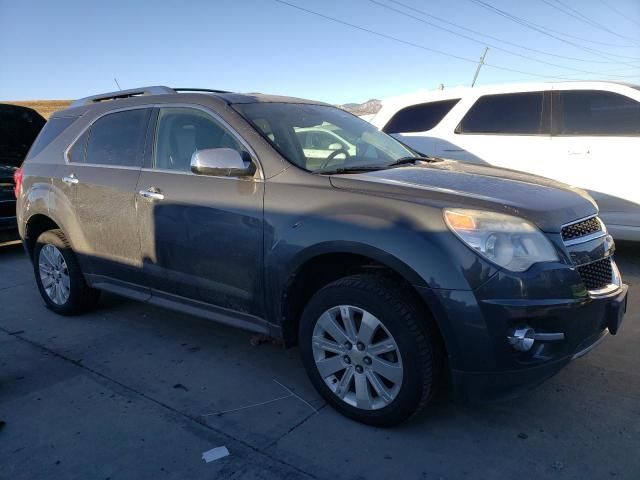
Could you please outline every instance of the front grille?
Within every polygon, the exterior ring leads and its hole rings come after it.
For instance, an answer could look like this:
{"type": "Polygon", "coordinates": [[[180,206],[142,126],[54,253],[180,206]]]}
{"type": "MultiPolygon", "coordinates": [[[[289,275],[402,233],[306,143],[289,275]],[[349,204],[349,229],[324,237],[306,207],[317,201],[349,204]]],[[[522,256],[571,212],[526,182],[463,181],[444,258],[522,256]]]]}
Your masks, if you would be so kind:
{"type": "Polygon", "coordinates": [[[578,271],[588,291],[589,290],[597,290],[603,288],[612,283],[612,277],[613,275],[611,259],[609,258],[605,258],[586,265],[578,267],[578,271]]]}
{"type": "Polygon", "coordinates": [[[598,232],[602,231],[602,225],[598,218],[594,216],[594,217],[568,225],[562,228],[561,234],[564,241],[567,241],[586,236],[598,232]]]}

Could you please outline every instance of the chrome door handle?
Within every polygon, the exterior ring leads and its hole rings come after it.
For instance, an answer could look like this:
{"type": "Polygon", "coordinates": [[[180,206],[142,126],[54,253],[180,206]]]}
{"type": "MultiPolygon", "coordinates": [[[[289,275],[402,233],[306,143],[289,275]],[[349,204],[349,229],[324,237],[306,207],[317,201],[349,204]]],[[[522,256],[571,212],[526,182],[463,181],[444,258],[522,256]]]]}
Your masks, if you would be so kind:
{"type": "Polygon", "coordinates": [[[141,190],[139,191],[139,195],[150,200],[162,200],[166,197],[163,194],[156,190],[152,190],[151,189],[147,190],[141,190]]]}
{"type": "Polygon", "coordinates": [[[62,179],[63,182],[70,185],[78,184],[79,183],[79,179],[72,173],[68,176],[64,176],[62,179]]]}

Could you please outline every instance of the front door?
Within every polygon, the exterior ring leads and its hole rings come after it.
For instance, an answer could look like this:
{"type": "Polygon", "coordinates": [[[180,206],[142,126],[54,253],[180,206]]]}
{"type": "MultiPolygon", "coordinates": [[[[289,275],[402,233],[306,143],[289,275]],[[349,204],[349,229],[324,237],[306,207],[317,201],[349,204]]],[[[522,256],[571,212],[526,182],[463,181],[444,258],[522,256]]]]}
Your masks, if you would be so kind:
{"type": "Polygon", "coordinates": [[[63,180],[75,189],[74,200],[75,217],[79,233],[74,245],[86,262],[90,274],[97,276],[96,281],[102,277],[132,284],[140,282],[142,265],[138,235],[135,190],[140,172],[146,133],[151,108],[138,108],[111,113],[99,118],[76,142],[69,152],[68,172],[63,180]]]}
{"type": "Polygon", "coordinates": [[[245,313],[260,315],[262,311],[262,264],[263,204],[264,184],[257,173],[255,178],[218,177],[194,174],[190,170],[190,161],[194,151],[211,148],[232,148],[242,152],[248,151],[238,136],[213,114],[194,107],[166,107],[158,110],[154,144],[149,167],[143,169],[138,182],[138,214],[144,270],[148,282],[159,295],[171,295],[245,313]]]}

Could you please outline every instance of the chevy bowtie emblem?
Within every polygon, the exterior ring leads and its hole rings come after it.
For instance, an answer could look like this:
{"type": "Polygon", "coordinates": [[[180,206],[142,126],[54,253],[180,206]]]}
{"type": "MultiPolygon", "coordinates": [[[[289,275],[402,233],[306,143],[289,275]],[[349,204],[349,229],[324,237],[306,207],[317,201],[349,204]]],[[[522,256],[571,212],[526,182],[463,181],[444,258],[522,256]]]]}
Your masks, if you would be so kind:
{"type": "Polygon", "coordinates": [[[612,236],[611,235],[607,235],[604,240],[604,244],[605,256],[610,256],[614,253],[615,249],[615,243],[612,236]]]}

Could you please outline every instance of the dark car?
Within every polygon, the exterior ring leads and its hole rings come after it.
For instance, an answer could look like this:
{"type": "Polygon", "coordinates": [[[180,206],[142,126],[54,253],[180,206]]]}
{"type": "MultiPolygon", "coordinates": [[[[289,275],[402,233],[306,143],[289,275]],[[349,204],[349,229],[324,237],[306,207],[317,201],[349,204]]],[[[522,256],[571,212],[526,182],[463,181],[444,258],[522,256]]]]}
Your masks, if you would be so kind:
{"type": "Polygon", "coordinates": [[[49,121],[32,148],[22,170],[18,214],[21,237],[33,263],[38,287],[49,309],[64,315],[76,314],[95,306],[100,289],[280,338],[287,346],[297,344],[312,382],[329,404],[352,418],[374,425],[394,425],[424,407],[441,385],[451,385],[454,400],[477,401],[512,395],[544,380],[600,342],[608,332],[616,334],[625,312],[627,291],[613,259],[614,245],[592,199],[583,191],[549,180],[508,170],[423,157],[366,122],[333,106],[300,99],[264,95],[149,87],[81,99],[49,121]],[[311,128],[343,132],[322,159],[302,145],[298,134],[311,128]]]}
{"type": "Polygon", "coordinates": [[[27,154],[28,150],[45,123],[45,119],[33,109],[25,107],[7,104],[0,104],[0,243],[10,240],[19,239],[16,221],[16,203],[14,177],[17,169],[22,163],[27,154]]]}

